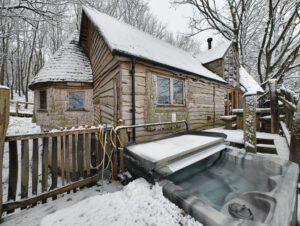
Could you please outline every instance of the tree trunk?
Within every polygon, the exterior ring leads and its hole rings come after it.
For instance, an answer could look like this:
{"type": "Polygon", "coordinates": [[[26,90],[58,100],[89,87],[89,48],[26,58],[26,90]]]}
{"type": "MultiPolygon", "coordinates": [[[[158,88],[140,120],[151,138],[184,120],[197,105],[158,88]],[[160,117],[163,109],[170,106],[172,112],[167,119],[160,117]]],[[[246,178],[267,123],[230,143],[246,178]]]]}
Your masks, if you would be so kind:
{"type": "Polygon", "coordinates": [[[291,132],[291,136],[290,153],[290,160],[297,163],[298,164],[300,164],[300,100],[299,100],[297,105],[297,109],[294,115],[293,123],[291,132]]]}
{"type": "MultiPolygon", "coordinates": [[[[27,71],[26,83],[25,88],[25,102],[28,102],[28,89],[29,81],[31,70],[32,60],[35,47],[36,38],[38,30],[38,23],[35,29],[34,35],[32,43],[31,50],[29,58],[28,66],[27,71]]],[[[28,104],[26,104],[25,106],[26,110],[28,108],[28,104]]]]}
{"type": "MultiPolygon", "coordinates": [[[[1,87],[0,88],[0,134],[0,180],[2,183],[2,176],[3,160],[4,144],[6,133],[8,127],[9,119],[9,88],[1,87]]],[[[0,218],[1,220],[2,212],[2,204],[3,200],[2,199],[3,193],[2,189],[2,185],[1,183],[0,190],[0,218]]]]}
{"type": "Polygon", "coordinates": [[[279,130],[279,119],[278,110],[279,106],[278,105],[278,97],[276,92],[277,80],[275,79],[270,79],[269,82],[270,98],[271,116],[271,133],[276,134],[278,134],[279,130]]]}

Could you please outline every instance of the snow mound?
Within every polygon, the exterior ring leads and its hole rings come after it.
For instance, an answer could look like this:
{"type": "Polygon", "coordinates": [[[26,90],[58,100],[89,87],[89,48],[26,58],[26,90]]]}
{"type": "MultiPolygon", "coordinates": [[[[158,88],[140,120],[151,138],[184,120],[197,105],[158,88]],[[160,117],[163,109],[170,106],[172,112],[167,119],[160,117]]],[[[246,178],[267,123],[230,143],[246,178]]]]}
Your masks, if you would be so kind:
{"type": "Polygon", "coordinates": [[[184,214],[184,212],[175,205],[169,201],[163,196],[161,187],[157,184],[153,186],[145,181],[144,179],[138,179],[126,186],[123,190],[118,192],[95,196],[82,201],[68,208],[66,208],[49,215],[42,219],[40,226],[48,226],[53,225],[57,226],[68,225],[77,226],[86,225],[94,226],[99,225],[126,226],[138,226],[149,225],[153,226],[176,225],[182,225],[191,226],[202,225],[189,216],[184,214]]]}
{"type": "Polygon", "coordinates": [[[2,85],[0,85],[0,89],[9,89],[9,87],[2,85]]]}

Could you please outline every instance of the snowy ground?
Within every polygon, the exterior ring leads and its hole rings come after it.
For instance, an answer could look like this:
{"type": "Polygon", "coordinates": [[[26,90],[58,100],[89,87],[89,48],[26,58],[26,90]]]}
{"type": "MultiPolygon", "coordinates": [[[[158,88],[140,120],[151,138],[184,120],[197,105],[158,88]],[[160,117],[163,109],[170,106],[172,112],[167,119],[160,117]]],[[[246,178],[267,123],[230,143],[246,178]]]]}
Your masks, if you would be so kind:
{"type": "MultiPolygon", "coordinates": [[[[122,189],[122,185],[115,183],[110,184],[106,185],[99,190],[99,187],[94,186],[90,188],[86,188],[75,193],[65,194],[61,196],[58,196],[58,199],[54,201],[48,199],[48,203],[44,204],[40,204],[32,208],[20,211],[20,210],[16,213],[14,213],[4,217],[4,221],[0,226],[38,226],[43,218],[44,217],[57,211],[64,208],[67,208],[81,201],[93,196],[101,194],[105,194],[109,192],[114,192],[118,191],[122,189]]],[[[88,212],[88,209],[84,210],[88,212]]],[[[68,224],[71,225],[73,224],[68,224]]]]}
{"type": "Polygon", "coordinates": [[[9,124],[7,132],[7,135],[16,135],[32,133],[39,133],[41,132],[41,128],[35,123],[32,123],[32,118],[17,117],[11,116],[9,119],[9,124]]]}
{"type": "Polygon", "coordinates": [[[36,207],[13,214],[4,218],[3,226],[17,225],[28,226],[66,226],[79,226],[83,225],[96,226],[100,225],[121,226],[125,225],[132,226],[142,226],[146,225],[155,226],[177,225],[194,226],[201,226],[201,224],[185,213],[174,204],[172,203],[163,196],[161,187],[157,185],[153,186],[143,179],[137,179],[122,189],[121,185],[114,183],[100,187],[95,186],[72,194],[66,194],[58,199],[36,207]]]}
{"type": "MultiPolygon", "coordinates": [[[[266,139],[274,139],[274,143],[275,145],[279,156],[284,159],[289,159],[289,148],[285,138],[277,134],[266,133],[262,132],[257,132],[257,138],[266,139]]],[[[217,132],[224,133],[228,136],[227,137],[226,139],[230,142],[238,143],[242,144],[243,142],[243,130],[227,130],[222,127],[218,127],[220,128],[215,128],[206,130],[206,131],[211,132],[217,132]]]]}
{"type": "MultiPolygon", "coordinates": [[[[25,96],[18,96],[18,94],[14,93],[14,97],[10,104],[10,112],[14,113],[15,111],[16,113],[16,101],[22,102],[26,102],[25,100],[25,96]]],[[[25,109],[25,105],[24,104],[20,104],[19,107],[19,113],[33,113],[33,105],[28,105],[28,109],[25,109]]],[[[32,91],[28,91],[28,101],[29,103],[33,103],[34,101],[34,92],[32,91]]]]}

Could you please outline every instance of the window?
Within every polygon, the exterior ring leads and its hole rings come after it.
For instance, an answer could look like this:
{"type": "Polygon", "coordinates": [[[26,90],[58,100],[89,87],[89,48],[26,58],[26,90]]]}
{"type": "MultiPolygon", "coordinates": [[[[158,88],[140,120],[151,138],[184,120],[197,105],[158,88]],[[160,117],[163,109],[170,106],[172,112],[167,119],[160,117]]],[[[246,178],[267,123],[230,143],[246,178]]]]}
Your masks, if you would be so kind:
{"type": "Polygon", "coordinates": [[[183,81],[181,80],[174,79],[170,78],[160,77],[158,75],[157,80],[157,103],[160,104],[183,104],[183,98],[184,100],[183,91],[183,81]]]}
{"type": "Polygon", "coordinates": [[[40,110],[46,110],[47,108],[47,93],[44,89],[44,91],[40,91],[40,110]]]}
{"type": "Polygon", "coordinates": [[[157,78],[157,94],[158,104],[170,104],[170,80],[166,78],[158,77],[157,78]]]}
{"type": "Polygon", "coordinates": [[[173,104],[183,104],[183,81],[177,80],[174,79],[173,82],[173,104]]]}
{"type": "Polygon", "coordinates": [[[69,109],[74,110],[83,110],[84,108],[84,92],[70,92],[69,95],[69,109]]]}

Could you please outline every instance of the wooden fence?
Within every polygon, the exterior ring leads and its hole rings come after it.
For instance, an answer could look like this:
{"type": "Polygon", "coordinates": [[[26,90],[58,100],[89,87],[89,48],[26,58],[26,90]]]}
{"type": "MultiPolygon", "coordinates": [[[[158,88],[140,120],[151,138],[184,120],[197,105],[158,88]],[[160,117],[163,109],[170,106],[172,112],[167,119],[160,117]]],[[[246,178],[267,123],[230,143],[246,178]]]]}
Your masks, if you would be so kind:
{"type": "Polygon", "coordinates": [[[291,90],[286,89],[282,86],[281,88],[277,90],[278,99],[283,103],[286,117],[285,118],[285,123],[282,122],[281,125],[288,142],[290,150],[290,155],[289,159],[294,162],[298,163],[300,166],[300,97],[296,93],[291,90]]]}
{"type": "Polygon", "coordinates": [[[47,198],[55,198],[56,195],[81,187],[95,183],[97,179],[96,170],[91,170],[90,164],[95,165],[99,163],[102,158],[101,146],[99,140],[99,128],[88,128],[84,129],[77,129],[66,131],[61,131],[27,135],[15,136],[6,136],[5,141],[9,147],[8,156],[9,161],[8,170],[8,188],[6,198],[7,202],[3,204],[3,212],[10,212],[17,208],[25,208],[34,205],[39,201],[46,202],[47,198]]]}
{"type": "Polygon", "coordinates": [[[12,116],[23,117],[32,117],[33,115],[33,113],[25,111],[20,110],[20,106],[23,105],[25,105],[26,108],[29,104],[30,105],[34,106],[34,103],[18,101],[10,101],[11,104],[15,104],[15,112],[10,112],[11,117],[12,116]]]}

